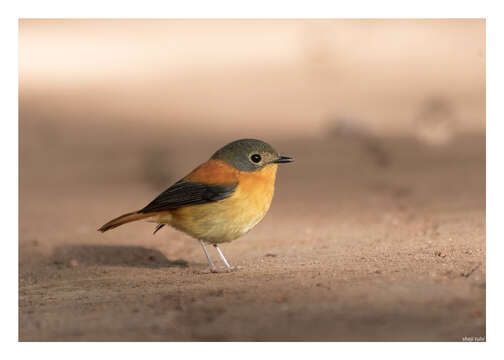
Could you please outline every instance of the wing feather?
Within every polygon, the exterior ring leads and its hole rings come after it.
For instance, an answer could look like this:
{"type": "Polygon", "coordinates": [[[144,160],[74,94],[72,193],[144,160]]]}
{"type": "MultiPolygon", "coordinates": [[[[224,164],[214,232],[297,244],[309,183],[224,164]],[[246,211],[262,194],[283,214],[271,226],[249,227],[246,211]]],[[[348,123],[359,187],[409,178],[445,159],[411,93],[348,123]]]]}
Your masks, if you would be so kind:
{"type": "Polygon", "coordinates": [[[138,212],[143,213],[147,213],[168,210],[173,210],[181,207],[209,203],[225,199],[231,196],[235,190],[238,183],[218,185],[189,181],[182,179],[174,184],[163,192],[145,207],[138,212]]]}

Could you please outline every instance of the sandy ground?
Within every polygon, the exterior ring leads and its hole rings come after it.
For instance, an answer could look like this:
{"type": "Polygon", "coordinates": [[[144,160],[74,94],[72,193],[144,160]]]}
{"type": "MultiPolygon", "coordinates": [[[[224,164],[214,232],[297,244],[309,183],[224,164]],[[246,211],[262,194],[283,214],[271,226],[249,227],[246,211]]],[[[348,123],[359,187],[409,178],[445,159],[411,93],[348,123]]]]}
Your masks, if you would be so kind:
{"type": "Polygon", "coordinates": [[[365,139],[351,136],[271,141],[281,153],[295,157],[297,162],[280,167],[275,198],[268,216],[247,236],[221,247],[230,262],[241,269],[230,273],[201,274],[208,265],[198,242],[168,227],[152,236],[153,224],[138,222],[101,235],[96,230],[101,224],[124,212],[140,208],[228,140],[175,145],[150,134],[135,133],[136,144],[126,132],[115,135],[113,146],[72,140],[55,144],[55,139],[45,139],[54,146],[39,145],[21,136],[20,195],[19,337],[20,341],[295,341],[461,341],[465,337],[485,337],[485,138],[480,136],[460,136],[447,146],[429,147],[409,138],[365,139]],[[150,147],[137,145],[150,136],[150,147]]]}

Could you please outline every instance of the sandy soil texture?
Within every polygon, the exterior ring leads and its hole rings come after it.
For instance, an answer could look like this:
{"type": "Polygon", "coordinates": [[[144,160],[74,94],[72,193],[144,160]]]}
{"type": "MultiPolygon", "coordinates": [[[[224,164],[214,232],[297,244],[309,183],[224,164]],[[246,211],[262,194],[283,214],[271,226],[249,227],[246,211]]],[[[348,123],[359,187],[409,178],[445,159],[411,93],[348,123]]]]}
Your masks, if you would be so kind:
{"type": "MultiPolygon", "coordinates": [[[[113,147],[81,145],[77,140],[59,144],[55,153],[36,151],[35,144],[22,137],[20,213],[19,337],[21,341],[233,341],[237,340],[284,341],[461,341],[465,337],[485,337],[485,138],[477,136],[461,136],[446,146],[429,147],[409,138],[371,139],[351,136],[272,142],[284,154],[296,157],[296,163],[280,167],[275,198],[268,216],[247,236],[221,247],[230,262],[241,269],[230,273],[202,274],[207,264],[198,242],[168,227],[152,236],[153,224],[138,222],[101,235],[96,230],[101,224],[124,212],[140,208],[227,140],[190,146],[170,146],[155,136],[150,139],[151,148],[140,148],[125,133],[116,135],[113,147]]],[[[148,135],[134,134],[136,139],[148,135]]]]}

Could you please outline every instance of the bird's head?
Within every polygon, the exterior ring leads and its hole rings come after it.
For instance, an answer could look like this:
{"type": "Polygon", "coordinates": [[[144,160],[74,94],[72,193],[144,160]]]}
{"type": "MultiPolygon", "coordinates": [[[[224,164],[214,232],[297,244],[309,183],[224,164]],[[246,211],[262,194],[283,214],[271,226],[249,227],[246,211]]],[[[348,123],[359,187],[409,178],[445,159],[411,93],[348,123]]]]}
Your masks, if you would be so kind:
{"type": "Polygon", "coordinates": [[[211,158],[212,159],[222,161],[240,171],[253,172],[260,170],[271,164],[278,164],[291,162],[295,160],[287,156],[282,156],[270,145],[260,140],[252,139],[240,139],[226,145],[217,151],[211,158]]]}

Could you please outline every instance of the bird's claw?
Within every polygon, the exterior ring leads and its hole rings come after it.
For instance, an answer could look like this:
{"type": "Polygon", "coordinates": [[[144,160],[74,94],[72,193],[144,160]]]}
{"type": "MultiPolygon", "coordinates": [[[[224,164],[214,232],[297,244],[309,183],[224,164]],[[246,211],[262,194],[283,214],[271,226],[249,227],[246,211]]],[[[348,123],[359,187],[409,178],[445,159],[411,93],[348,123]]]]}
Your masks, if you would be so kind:
{"type": "Polygon", "coordinates": [[[200,274],[221,273],[228,273],[236,271],[242,268],[239,266],[232,266],[230,267],[212,268],[208,268],[204,270],[199,271],[200,274]]]}

